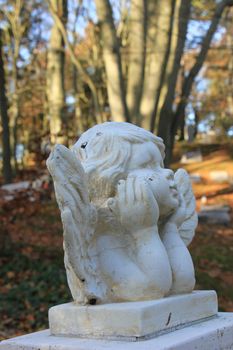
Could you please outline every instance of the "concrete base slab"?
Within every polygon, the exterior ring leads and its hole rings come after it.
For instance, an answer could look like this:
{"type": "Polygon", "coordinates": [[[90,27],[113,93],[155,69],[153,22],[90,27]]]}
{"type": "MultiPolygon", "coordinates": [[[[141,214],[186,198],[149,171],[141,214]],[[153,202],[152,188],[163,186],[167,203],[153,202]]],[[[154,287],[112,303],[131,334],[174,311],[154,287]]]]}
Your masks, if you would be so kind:
{"type": "Polygon", "coordinates": [[[51,335],[49,330],[38,332],[4,341],[0,342],[0,350],[85,350],[170,350],[228,350],[233,349],[233,313],[219,313],[216,317],[210,320],[201,322],[194,325],[165,334],[149,340],[131,342],[121,341],[114,341],[87,339],[57,336],[51,335]]]}
{"type": "Polygon", "coordinates": [[[119,338],[130,341],[142,337],[142,338],[155,337],[162,332],[182,326],[187,325],[198,320],[208,318],[217,314],[218,307],[217,302],[217,296],[215,291],[194,291],[193,293],[168,297],[158,300],[135,302],[120,303],[89,306],[78,306],[73,303],[64,304],[53,307],[49,310],[49,323],[51,334],[92,338],[100,338],[113,340],[119,338]]]}

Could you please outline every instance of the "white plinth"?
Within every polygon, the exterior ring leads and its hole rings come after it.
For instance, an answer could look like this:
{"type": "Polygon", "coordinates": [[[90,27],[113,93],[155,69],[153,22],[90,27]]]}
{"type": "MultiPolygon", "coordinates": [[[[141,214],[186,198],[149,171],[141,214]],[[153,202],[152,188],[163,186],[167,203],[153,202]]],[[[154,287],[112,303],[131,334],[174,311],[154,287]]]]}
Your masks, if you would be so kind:
{"type": "Polygon", "coordinates": [[[183,328],[167,334],[162,335],[152,339],[148,340],[132,342],[120,341],[114,341],[87,339],[62,337],[60,336],[52,336],[48,330],[35,333],[11,339],[0,343],[0,350],[85,350],[169,350],[228,350],[233,349],[233,313],[220,313],[216,318],[183,328]]]}
{"type": "Polygon", "coordinates": [[[201,319],[212,317],[217,314],[217,297],[215,291],[195,291],[194,293],[168,297],[159,300],[151,301],[120,303],[90,306],[78,306],[73,303],[64,304],[53,307],[49,310],[49,322],[51,334],[92,338],[99,338],[115,340],[121,339],[131,341],[141,338],[149,338],[157,336],[163,332],[176,329],[178,327],[186,326],[201,319]]]}

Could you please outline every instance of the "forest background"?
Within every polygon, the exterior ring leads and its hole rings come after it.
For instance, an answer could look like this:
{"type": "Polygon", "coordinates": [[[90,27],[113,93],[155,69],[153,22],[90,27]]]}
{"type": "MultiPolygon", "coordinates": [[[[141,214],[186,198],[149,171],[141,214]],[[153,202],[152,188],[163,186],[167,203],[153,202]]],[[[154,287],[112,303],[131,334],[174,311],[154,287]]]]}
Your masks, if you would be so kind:
{"type": "Polygon", "coordinates": [[[233,86],[233,45],[232,0],[217,1],[195,0],[135,0],[131,1],[87,0],[51,0],[21,1],[1,0],[0,21],[0,80],[2,155],[5,182],[10,182],[13,174],[17,172],[19,162],[27,164],[31,161],[39,161],[39,154],[48,152],[49,146],[59,141],[69,145],[85,130],[93,125],[107,120],[132,122],[155,133],[163,138],[166,146],[166,164],[170,164],[175,139],[178,133],[180,139],[184,138],[185,120],[198,128],[198,123],[206,129],[217,127],[220,134],[227,134],[231,133],[233,106],[232,96],[233,86]]]}
{"type": "MultiPolygon", "coordinates": [[[[233,125],[233,0],[39,0],[0,0],[0,164],[2,171],[1,184],[27,180],[34,181],[46,175],[45,161],[53,145],[60,142],[70,147],[82,132],[97,123],[108,121],[127,121],[141,126],[162,137],[166,146],[165,166],[179,167],[177,162],[184,152],[201,148],[206,169],[215,169],[220,165],[231,169],[233,125]],[[209,146],[203,146],[205,138],[210,138],[209,146]],[[191,137],[186,131],[192,129],[191,137]]],[[[3,301],[3,322],[0,328],[3,337],[44,327],[48,306],[68,299],[62,262],[61,227],[49,180],[42,180],[41,190],[21,189],[11,201],[6,200],[4,189],[0,189],[1,215],[3,224],[1,230],[1,253],[0,269],[3,273],[0,283],[3,301]]],[[[214,288],[219,284],[221,308],[230,311],[233,304],[233,290],[228,287],[233,278],[230,272],[232,233],[227,227],[213,227],[211,238],[206,235],[210,230],[201,224],[198,229],[203,234],[194,245],[194,258],[198,265],[199,287],[214,288]],[[211,253],[199,245],[204,243],[213,244],[211,253]]],[[[226,195],[222,190],[231,194],[223,199],[232,205],[232,186],[212,186],[203,173],[205,180],[201,187],[194,188],[199,199],[204,196],[213,198],[226,195]]]]}

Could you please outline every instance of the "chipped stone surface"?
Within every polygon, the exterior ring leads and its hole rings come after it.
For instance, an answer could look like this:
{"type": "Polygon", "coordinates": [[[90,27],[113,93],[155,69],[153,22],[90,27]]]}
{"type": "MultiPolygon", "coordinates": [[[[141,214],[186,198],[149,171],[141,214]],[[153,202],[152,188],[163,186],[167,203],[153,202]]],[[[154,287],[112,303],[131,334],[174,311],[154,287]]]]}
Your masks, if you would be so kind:
{"type": "Polygon", "coordinates": [[[38,332],[4,341],[0,343],[0,350],[85,350],[168,350],[228,350],[233,349],[233,313],[219,313],[216,318],[204,321],[157,337],[149,340],[143,341],[126,342],[121,339],[118,341],[87,339],[57,336],[51,336],[49,330],[38,332]]]}

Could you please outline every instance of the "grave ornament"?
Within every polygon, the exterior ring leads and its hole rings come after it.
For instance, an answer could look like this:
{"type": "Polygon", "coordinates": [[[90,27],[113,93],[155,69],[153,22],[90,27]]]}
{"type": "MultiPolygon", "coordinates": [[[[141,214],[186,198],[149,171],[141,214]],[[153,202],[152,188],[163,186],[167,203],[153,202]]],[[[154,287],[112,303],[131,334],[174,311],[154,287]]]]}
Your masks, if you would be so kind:
{"type": "Polygon", "coordinates": [[[194,269],[191,257],[187,247],[193,238],[197,222],[194,198],[189,177],[185,170],[180,169],[174,174],[172,170],[163,168],[164,146],[162,139],[143,129],[128,123],[107,122],[95,126],[84,133],[70,150],[62,145],[56,145],[47,160],[48,169],[53,178],[56,197],[60,209],[64,232],[64,258],[68,284],[75,303],[82,305],[111,303],[160,299],[168,295],[188,293],[192,292],[195,284],[194,269]]]}

